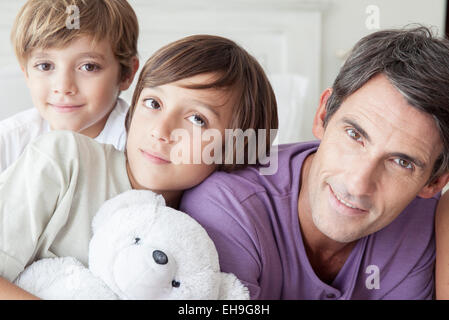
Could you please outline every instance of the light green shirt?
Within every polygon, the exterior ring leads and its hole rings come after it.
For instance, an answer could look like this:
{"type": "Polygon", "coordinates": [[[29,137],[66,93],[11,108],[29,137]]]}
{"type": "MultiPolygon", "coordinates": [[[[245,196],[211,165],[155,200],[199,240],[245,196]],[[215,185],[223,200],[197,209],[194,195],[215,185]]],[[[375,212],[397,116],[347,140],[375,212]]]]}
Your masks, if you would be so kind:
{"type": "Polygon", "coordinates": [[[28,146],[23,154],[16,162],[0,175],[0,276],[13,281],[26,266],[36,260],[49,257],[64,256],[75,257],[87,266],[89,242],[91,237],[91,221],[99,208],[107,199],[132,188],[127,175],[125,153],[116,150],[112,145],[101,144],[88,137],[68,131],[57,131],[43,135],[28,146]]]}

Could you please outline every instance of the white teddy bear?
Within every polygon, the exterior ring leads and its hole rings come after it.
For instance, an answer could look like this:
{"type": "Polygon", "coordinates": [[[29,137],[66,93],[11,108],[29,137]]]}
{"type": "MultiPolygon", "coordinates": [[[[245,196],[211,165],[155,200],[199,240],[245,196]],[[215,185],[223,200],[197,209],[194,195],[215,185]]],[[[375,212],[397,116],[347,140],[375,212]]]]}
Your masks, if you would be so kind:
{"type": "Polygon", "coordinates": [[[220,272],[216,248],[206,231],[193,219],[186,214],[166,206],[163,197],[150,191],[132,190],[121,194],[105,202],[93,220],[93,234],[89,248],[89,269],[74,258],[67,257],[43,259],[35,262],[25,269],[15,281],[18,286],[43,299],[203,299],[249,299],[248,289],[232,274],[220,272]]]}

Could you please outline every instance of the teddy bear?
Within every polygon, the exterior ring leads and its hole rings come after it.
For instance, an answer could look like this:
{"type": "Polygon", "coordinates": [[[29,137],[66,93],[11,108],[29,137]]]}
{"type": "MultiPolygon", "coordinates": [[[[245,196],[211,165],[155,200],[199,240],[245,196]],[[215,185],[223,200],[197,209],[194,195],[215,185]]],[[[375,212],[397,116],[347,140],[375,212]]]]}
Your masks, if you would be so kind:
{"type": "Polygon", "coordinates": [[[48,258],[39,260],[28,266],[15,281],[16,285],[43,299],[137,299],[141,300],[152,299],[199,299],[239,300],[249,299],[249,291],[233,274],[221,272],[219,266],[218,255],[214,244],[200,224],[186,214],[166,206],[163,197],[147,190],[129,190],[105,202],[96,214],[92,222],[92,237],[89,244],[88,267],[71,257],[48,258]]]}

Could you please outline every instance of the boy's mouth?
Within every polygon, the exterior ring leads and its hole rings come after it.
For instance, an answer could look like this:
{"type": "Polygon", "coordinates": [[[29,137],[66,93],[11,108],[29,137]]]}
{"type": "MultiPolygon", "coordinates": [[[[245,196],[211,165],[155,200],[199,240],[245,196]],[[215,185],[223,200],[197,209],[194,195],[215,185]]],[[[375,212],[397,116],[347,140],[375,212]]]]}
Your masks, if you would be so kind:
{"type": "Polygon", "coordinates": [[[148,150],[139,149],[139,150],[146,159],[153,163],[158,164],[167,164],[172,162],[164,156],[158,153],[153,152],[148,150]]]}
{"type": "Polygon", "coordinates": [[[56,104],[48,103],[48,105],[58,112],[72,112],[77,110],[84,106],[84,105],[63,104],[56,104]]]}

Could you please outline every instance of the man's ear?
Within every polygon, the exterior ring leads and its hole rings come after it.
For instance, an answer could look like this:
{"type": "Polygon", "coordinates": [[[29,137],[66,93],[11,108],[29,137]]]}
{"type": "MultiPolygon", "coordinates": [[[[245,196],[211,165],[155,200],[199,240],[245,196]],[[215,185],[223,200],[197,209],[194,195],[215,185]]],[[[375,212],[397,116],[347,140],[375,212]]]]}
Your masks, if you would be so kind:
{"type": "Polygon", "coordinates": [[[124,91],[128,89],[132,83],[137,72],[139,68],[140,63],[138,58],[139,57],[136,56],[132,57],[131,69],[130,73],[126,78],[121,81],[120,86],[120,91],[124,91]]]}
{"type": "Polygon", "coordinates": [[[327,88],[321,95],[319,105],[314,118],[312,131],[315,137],[321,140],[324,134],[325,126],[324,120],[326,115],[326,105],[329,98],[332,93],[332,88],[327,88]]]}
{"type": "Polygon", "coordinates": [[[445,173],[423,187],[423,188],[418,195],[419,197],[424,198],[430,198],[443,189],[449,181],[449,172],[445,173]]]}

